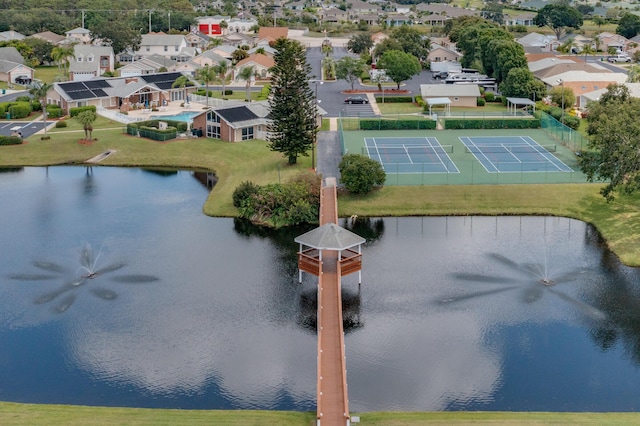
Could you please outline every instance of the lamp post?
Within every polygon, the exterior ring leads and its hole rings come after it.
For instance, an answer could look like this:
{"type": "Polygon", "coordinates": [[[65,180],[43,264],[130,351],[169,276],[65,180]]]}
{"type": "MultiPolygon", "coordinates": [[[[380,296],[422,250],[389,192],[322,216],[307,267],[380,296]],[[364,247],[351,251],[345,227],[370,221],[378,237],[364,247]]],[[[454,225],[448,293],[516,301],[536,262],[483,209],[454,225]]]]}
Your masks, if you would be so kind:
{"type": "MultiPolygon", "coordinates": [[[[318,84],[322,85],[324,81],[315,79],[316,80],[308,80],[315,84],[315,113],[314,120],[317,128],[317,121],[319,113],[319,105],[321,101],[318,98],[318,84]]],[[[317,129],[314,136],[314,140],[312,146],[311,161],[312,159],[312,168],[315,172],[315,146],[317,143],[317,129]]]]}
{"type": "Polygon", "coordinates": [[[561,109],[562,107],[561,116],[561,123],[564,124],[564,111],[565,107],[564,102],[564,83],[562,79],[558,79],[557,82],[560,83],[562,92],[561,95],[561,109]]]}

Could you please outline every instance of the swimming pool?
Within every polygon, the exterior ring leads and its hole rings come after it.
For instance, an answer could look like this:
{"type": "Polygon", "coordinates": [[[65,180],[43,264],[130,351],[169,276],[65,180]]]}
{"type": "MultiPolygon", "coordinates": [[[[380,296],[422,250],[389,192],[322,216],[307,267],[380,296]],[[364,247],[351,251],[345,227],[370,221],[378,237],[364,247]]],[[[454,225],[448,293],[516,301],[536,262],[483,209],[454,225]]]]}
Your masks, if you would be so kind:
{"type": "Polygon", "coordinates": [[[188,122],[192,122],[194,117],[199,114],[201,113],[199,112],[183,112],[178,114],[172,115],[164,115],[160,116],[156,115],[150,117],[153,119],[163,119],[179,121],[188,122]]]}

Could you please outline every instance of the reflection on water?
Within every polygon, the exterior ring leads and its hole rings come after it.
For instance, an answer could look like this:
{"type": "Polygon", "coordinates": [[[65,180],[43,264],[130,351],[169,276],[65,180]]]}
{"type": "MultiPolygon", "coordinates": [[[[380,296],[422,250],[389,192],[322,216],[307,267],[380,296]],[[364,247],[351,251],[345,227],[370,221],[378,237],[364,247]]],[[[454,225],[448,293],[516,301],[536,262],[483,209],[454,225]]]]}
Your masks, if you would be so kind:
{"type": "MultiPolygon", "coordinates": [[[[0,239],[11,243],[0,264],[0,400],[43,403],[184,408],[314,410],[316,388],[316,278],[304,273],[303,283],[298,285],[295,237],[309,228],[290,229],[280,232],[258,228],[240,220],[207,218],[200,212],[208,191],[189,172],[153,173],[132,169],[41,168],[0,175],[0,215],[9,226],[0,227],[0,239]],[[52,307],[65,307],[62,299],[98,287],[103,291],[65,308],[64,316],[32,302],[44,297],[52,307]],[[65,289],[72,280],[83,280],[78,289],[65,289]],[[83,241],[97,241],[101,244],[83,247],[83,241]]],[[[355,411],[390,410],[457,410],[630,411],[636,407],[640,342],[640,281],[637,270],[624,267],[606,250],[593,228],[575,220],[541,217],[356,218],[342,221],[342,225],[365,237],[361,287],[354,276],[344,277],[343,295],[350,408],[355,411]]]]}

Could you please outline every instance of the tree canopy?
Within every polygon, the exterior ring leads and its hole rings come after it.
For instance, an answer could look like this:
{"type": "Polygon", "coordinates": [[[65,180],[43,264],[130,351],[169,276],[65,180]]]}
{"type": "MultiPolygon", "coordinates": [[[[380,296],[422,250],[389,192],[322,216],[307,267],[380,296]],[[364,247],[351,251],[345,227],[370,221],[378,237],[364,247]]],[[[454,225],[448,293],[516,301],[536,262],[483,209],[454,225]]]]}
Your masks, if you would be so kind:
{"type": "Polygon", "coordinates": [[[589,138],[588,149],[581,153],[580,162],[581,169],[587,176],[590,181],[608,181],[607,185],[600,190],[601,194],[609,201],[614,200],[614,193],[631,194],[637,191],[640,187],[640,140],[638,136],[640,132],[640,120],[636,119],[640,108],[640,99],[630,96],[629,90],[626,86],[613,84],[609,86],[598,102],[590,102],[587,107],[588,113],[587,117],[589,138]]]}
{"type": "Polygon", "coordinates": [[[298,156],[307,154],[313,147],[317,130],[316,121],[317,106],[315,97],[308,83],[312,67],[306,62],[306,50],[303,45],[294,40],[279,38],[275,44],[276,53],[274,57],[275,65],[271,68],[272,78],[269,101],[271,122],[268,139],[270,149],[284,154],[288,159],[289,164],[296,164],[298,156]]]}
{"type": "Polygon", "coordinates": [[[386,174],[381,164],[374,160],[363,155],[355,154],[345,154],[339,165],[340,174],[341,178],[341,182],[349,192],[356,194],[366,194],[376,187],[383,185],[386,179],[386,174]]]}
{"type": "Polygon", "coordinates": [[[620,19],[616,31],[617,34],[621,35],[626,38],[632,38],[636,36],[640,31],[640,16],[633,14],[629,13],[625,13],[620,19]]]}
{"type": "Polygon", "coordinates": [[[566,28],[572,28],[577,29],[581,27],[583,23],[582,14],[576,9],[565,4],[553,3],[545,5],[538,13],[532,22],[540,27],[547,26],[553,30],[557,39],[560,39],[566,28]]]}
{"type": "Polygon", "coordinates": [[[402,82],[407,80],[420,73],[421,69],[420,63],[416,57],[410,54],[395,50],[391,50],[384,53],[378,62],[378,67],[385,70],[386,75],[397,84],[397,88],[399,89],[402,82]]]}
{"type": "Polygon", "coordinates": [[[354,84],[360,77],[365,66],[365,62],[360,59],[354,58],[350,56],[345,56],[336,62],[336,77],[339,79],[346,80],[351,85],[351,90],[354,90],[354,84]]]}
{"type": "Polygon", "coordinates": [[[536,79],[528,68],[513,68],[508,73],[503,83],[500,84],[500,91],[505,96],[527,98],[534,100],[541,100],[546,94],[546,89],[545,84],[541,81],[536,79]]]}
{"type": "Polygon", "coordinates": [[[367,33],[360,33],[352,36],[347,43],[346,47],[350,51],[355,54],[368,53],[369,49],[373,46],[373,41],[371,38],[371,34],[367,33]]]}

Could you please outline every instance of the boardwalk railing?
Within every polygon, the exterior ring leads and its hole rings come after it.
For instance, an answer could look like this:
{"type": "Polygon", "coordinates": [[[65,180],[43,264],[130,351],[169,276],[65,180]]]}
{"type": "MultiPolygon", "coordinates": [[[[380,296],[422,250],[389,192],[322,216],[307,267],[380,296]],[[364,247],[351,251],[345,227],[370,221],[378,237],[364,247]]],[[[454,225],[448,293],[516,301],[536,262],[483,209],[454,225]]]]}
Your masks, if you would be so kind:
{"type": "MultiPolygon", "coordinates": [[[[348,399],[347,379],[346,360],[344,337],[344,330],[340,326],[340,350],[342,378],[343,398],[343,409],[345,424],[350,425],[350,419],[348,399]]],[[[342,325],[343,318],[341,313],[343,312],[341,291],[337,291],[338,312],[340,313],[340,324],[342,325]]],[[[341,267],[342,267],[340,262],[338,262],[338,277],[342,277],[341,267]]]]}
{"type": "MultiPolygon", "coordinates": [[[[321,426],[321,420],[323,415],[322,392],[322,333],[320,329],[318,329],[318,337],[317,342],[318,346],[317,353],[317,415],[317,426],[321,426]]],[[[323,280],[322,273],[319,274],[318,289],[317,323],[319,328],[322,323],[322,309],[321,304],[323,293],[323,280]]]]}

